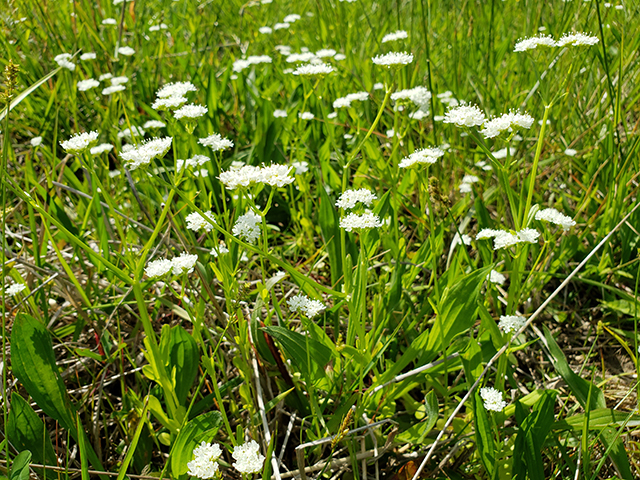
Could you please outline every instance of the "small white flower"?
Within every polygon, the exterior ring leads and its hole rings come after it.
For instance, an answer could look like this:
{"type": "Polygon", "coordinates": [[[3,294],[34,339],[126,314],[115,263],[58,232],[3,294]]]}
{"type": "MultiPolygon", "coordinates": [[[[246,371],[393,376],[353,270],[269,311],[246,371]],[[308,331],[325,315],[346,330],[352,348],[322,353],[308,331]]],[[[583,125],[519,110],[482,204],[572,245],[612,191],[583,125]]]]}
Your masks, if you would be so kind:
{"type": "Polygon", "coordinates": [[[117,137],[120,139],[124,138],[130,141],[134,135],[137,139],[141,139],[146,133],[141,127],[133,126],[129,127],[120,132],[118,132],[117,137]]]}
{"type": "Polygon", "coordinates": [[[191,119],[198,118],[204,115],[208,112],[208,108],[205,106],[190,104],[191,105],[186,105],[173,112],[176,119],[183,119],[181,118],[191,119]]]}
{"type": "Polygon", "coordinates": [[[112,85],[102,90],[102,94],[106,96],[106,95],[110,95],[114,93],[126,90],[126,87],[123,85],[112,85]]]}
{"type": "Polygon", "coordinates": [[[273,31],[272,27],[264,26],[262,27],[261,27],[257,30],[262,34],[271,34],[273,31]]]}
{"type": "Polygon", "coordinates": [[[233,453],[231,455],[235,460],[233,467],[241,473],[243,474],[254,473],[259,473],[264,463],[264,456],[260,454],[260,447],[255,440],[251,440],[243,445],[239,445],[233,449],[233,453]]]}
{"type": "Polygon", "coordinates": [[[76,65],[72,62],[70,60],[72,57],[72,55],[68,53],[63,53],[54,57],[54,61],[61,67],[66,68],[74,72],[76,65]]]}
{"type": "Polygon", "coordinates": [[[105,144],[101,144],[94,147],[90,148],[90,151],[91,155],[98,155],[107,152],[111,151],[113,149],[113,145],[106,143],[105,144]]]}
{"type": "Polygon", "coordinates": [[[599,42],[599,38],[595,36],[591,36],[584,33],[574,33],[572,34],[564,34],[557,43],[557,46],[562,47],[567,45],[578,46],[593,46],[599,42]]]}
{"type": "Polygon", "coordinates": [[[382,38],[381,43],[385,43],[402,39],[404,39],[408,38],[408,35],[406,31],[402,30],[398,30],[398,31],[386,35],[382,38]]]}
{"type": "Polygon", "coordinates": [[[176,82],[174,83],[170,83],[165,85],[155,93],[158,98],[180,97],[184,97],[188,92],[194,92],[198,89],[190,82],[176,82]]]}
{"type": "Polygon", "coordinates": [[[204,214],[211,220],[209,221],[203,216],[197,212],[193,212],[185,218],[187,224],[187,228],[196,231],[203,229],[207,232],[211,231],[214,228],[211,222],[216,223],[215,217],[212,211],[209,211],[204,214]]]}
{"type": "Polygon", "coordinates": [[[459,127],[470,127],[482,125],[485,121],[485,115],[477,106],[473,105],[463,104],[454,108],[449,108],[445,115],[444,123],[452,123],[459,127]]]}
{"type": "Polygon", "coordinates": [[[108,80],[114,77],[113,76],[111,73],[106,73],[101,75],[100,75],[98,79],[99,81],[103,81],[108,80]]]}
{"type": "Polygon", "coordinates": [[[125,145],[120,153],[120,158],[129,164],[129,168],[133,170],[143,165],[148,164],[155,158],[163,157],[171,147],[172,139],[171,137],[165,137],[163,138],[156,138],[143,143],[139,146],[137,148],[130,145],[125,145]]]}
{"type": "Polygon", "coordinates": [[[292,297],[287,301],[289,308],[290,312],[295,312],[299,311],[309,318],[313,318],[323,311],[326,307],[323,303],[317,300],[311,300],[308,296],[299,294],[292,297]]]}
{"type": "Polygon", "coordinates": [[[365,188],[355,190],[347,190],[341,194],[340,198],[336,201],[336,206],[345,210],[349,209],[353,209],[358,203],[362,203],[367,206],[370,206],[373,201],[378,197],[369,190],[365,188]]]}
{"type": "Polygon", "coordinates": [[[180,256],[174,257],[171,261],[174,273],[175,274],[185,273],[190,273],[193,271],[195,264],[199,257],[195,254],[192,255],[185,252],[183,252],[180,256]]]}
{"type": "Polygon", "coordinates": [[[399,165],[399,168],[408,168],[416,164],[432,164],[436,162],[438,158],[442,157],[444,155],[444,151],[441,148],[434,147],[427,148],[421,149],[415,151],[407,157],[404,158],[399,165]]]}
{"type": "Polygon", "coordinates": [[[487,277],[488,281],[499,285],[503,285],[506,280],[506,277],[501,273],[495,270],[491,270],[491,271],[487,277]]]}
{"type": "Polygon", "coordinates": [[[92,78],[90,78],[85,80],[79,81],[77,83],[77,89],[80,91],[85,91],[95,87],[98,87],[100,84],[100,82],[92,78]]]}
{"type": "Polygon", "coordinates": [[[107,19],[103,19],[101,23],[104,25],[117,25],[117,23],[116,19],[112,18],[105,18],[107,19]]]}
{"type": "Polygon", "coordinates": [[[41,145],[43,140],[43,138],[42,136],[38,136],[31,139],[30,143],[33,147],[37,147],[41,145]]]}
{"type": "Polygon", "coordinates": [[[526,322],[526,318],[520,315],[502,315],[499,322],[498,327],[505,333],[515,332],[519,330],[526,322]]]}
{"type": "Polygon", "coordinates": [[[121,85],[129,82],[129,77],[125,76],[119,76],[115,77],[111,77],[110,80],[112,85],[121,85]]]}
{"type": "Polygon", "coordinates": [[[238,218],[232,230],[233,234],[243,239],[252,244],[256,242],[260,236],[261,231],[260,226],[262,221],[261,216],[250,210],[246,213],[238,218]]]}
{"type": "Polygon", "coordinates": [[[383,224],[378,216],[372,212],[368,211],[360,215],[353,213],[348,214],[348,215],[340,220],[340,227],[345,229],[345,231],[350,232],[354,230],[377,228],[381,227],[383,224]]]}
{"type": "Polygon", "coordinates": [[[5,286],[5,294],[8,296],[14,296],[19,293],[23,291],[26,287],[26,285],[21,283],[14,283],[8,286],[5,286]]]}
{"type": "Polygon", "coordinates": [[[146,129],[157,129],[166,127],[166,125],[164,122],[156,120],[150,120],[144,123],[143,128],[146,129]]]}
{"type": "Polygon", "coordinates": [[[205,138],[199,138],[198,143],[204,146],[209,147],[215,152],[227,149],[228,148],[232,148],[234,145],[233,141],[227,139],[227,138],[222,137],[219,133],[215,133],[205,138]]]}
{"type": "Polygon", "coordinates": [[[507,406],[506,402],[502,400],[502,393],[492,387],[484,387],[480,389],[480,396],[484,402],[484,406],[486,410],[500,412],[507,406]]]}
{"type": "Polygon", "coordinates": [[[573,157],[574,156],[577,154],[577,150],[569,148],[568,148],[564,151],[565,155],[573,157]]]}
{"type": "Polygon", "coordinates": [[[217,461],[223,452],[218,444],[208,444],[203,441],[200,445],[195,448],[193,452],[195,459],[187,463],[188,470],[187,474],[203,479],[208,479],[216,476],[219,469],[217,461]]]}
{"type": "Polygon", "coordinates": [[[293,23],[301,19],[301,16],[297,14],[288,14],[283,20],[283,22],[288,23],[293,23]]]}
{"type": "Polygon", "coordinates": [[[152,108],[156,110],[169,110],[176,109],[180,107],[185,104],[188,100],[187,98],[182,96],[175,95],[164,98],[159,98],[152,104],[152,108]]]}
{"type": "Polygon", "coordinates": [[[558,46],[558,44],[551,36],[542,34],[537,36],[526,38],[517,42],[514,48],[514,52],[521,52],[535,49],[539,46],[554,47],[558,46]]]}
{"type": "Polygon", "coordinates": [[[70,139],[66,141],[60,142],[61,147],[68,153],[74,154],[78,154],[83,152],[89,148],[97,143],[98,137],[98,131],[92,131],[90,132],[86,132],[80,133],[73,135],[70,139]]]}
{"type": "Polygon", "coordinates": [[[315,118],[312,112],[298,112],[298,117],[303,120],[312,120],[315,118]]]}
{"type": "Polygon", "coordinates": [[[509,156],[513,156],[516,152],[516,148],[509,148],[507,151],[507,147],[504,148],[499,150],[492,153],[495,159],[503,159],[507,157],[507,153],[509,156]]]}
{"type": "Polygon", "coordinates": [[[119,47],[118,49],[118,53],[125,56],[131,56],[135,54],[135,50],[133,48],[126,46],[122,47],[119,47]]]}
{"type": "Polygon", "coordinates": [[[509,112],[485,122],[483,129],[479,131],[486,138],[493,138],[505,131],[511,131],[516,127],[530,129],[535,120],[530,115],[517,112],[509,112]]]}
{"type": "Polygon", "coordinates": [[[399,66],[406,65],[413,62],[413,55],[406,52],[391,52],[386,54],[377,56],[372,58],[373,63],[377,65],[385,66],[390,67],[395,67],[399,66]]]}
{"type": "Polygon", "coordinates": [[[322,49],[314,53],[318,58],[322,58],[333,57],[337,54],[336,50],[332,49],[322,49]]]}
{"type": "Polygon", "coordinates": [[[147,276],[152,278],[165,275],[172,270],[173,265],[171,261],[167,259],[158,259],[148,263],[145,269],[147,276]]]}
{"type": "Polygon", "coordinates": [[[300,175],[308,172],[309,170],[308,166],[308,162],[304,161],[296,161],[291,164],[291,165],[295,170],[295,175],[300,175]]]}
{"type": "Polygon", "coordinates": [[[333,67],[329,65],[324,63],[313,65],[304,65],[299,67],[293,71],[293,75],[306,76],[323,76],[330,73],[334,71],[333,67]]]}
{"type": "Polygon", "coordinates": [[[276,118],[285,118],[287,117],[287,113],[286,110],[283,110],[277,109],[273,112],[273,116],[276,118]]]}
{"type": "Polygon", "coordinates": [[[568,231],[572,226],[575,226],[576,222],[569,217],[561,213],[557,210],[553,208],[548,208],[536,212],[535,217],[536,220],[543,220],[558,225],[562,227],[564,231],[568,231]]]}
{"type": "Polygon", "coordinates": [[[86,52],[88,53],[85,53],[80,56],[80,60],[83,61],[91,60],[96,59],[96,53],[90,52],[86,52]]]}

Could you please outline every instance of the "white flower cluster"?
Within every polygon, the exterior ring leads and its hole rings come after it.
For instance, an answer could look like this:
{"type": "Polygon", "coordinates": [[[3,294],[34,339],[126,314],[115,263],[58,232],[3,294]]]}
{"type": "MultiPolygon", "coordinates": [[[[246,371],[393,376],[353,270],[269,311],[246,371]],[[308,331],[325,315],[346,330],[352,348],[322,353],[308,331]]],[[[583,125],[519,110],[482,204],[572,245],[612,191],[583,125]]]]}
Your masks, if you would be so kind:
{"type": "Polygon", "coordinates": [[[480,389],[480,396],[483,400],[485,409],[492,411],[500,412],[507,406],[506,402],[502,400],[502,393],[492,387],[484,387],[480,389]]]}
{"type": "Polygon", "coordinates": [[[369,210],[364,213],[359,215],[354,213],[349,214],[340,220],[340,227],[345,229],[348,232],[355,230],[378,228],[382,226],[383,224],[379,217],[369,210]]]}
{"type": "Polygon", "coordinates": [[[200,445],[195,448],[193,452],[194,456],[194,460],[188,462],[187,466],[189,475],[203,479],[208,479],[214,477],[217,473],[219,469],[217,461],[223,452],[218,444],[207,444],[204,440],[200,445]]]}
{"type": "Polygon", "coordinates": [[[319,58],[324,58],[333,57],[337,54],[336,50],[332,49],[322,49],[315,52],[316,57],[319,58]]]}
{"type": "Polygon", "coordinates": [[[128,46],[118,47],[118,53],[125,56],[131,56],[135,54],[135,50],[132,48],[128,46]]]}
{"type": "Polygon", "coordinates": [[[298,117],[303,120],[312,120],[315,118],[313,113],[309,112],[298,112],[298,117]]]}
{"type": "Polygon", "coordinates": [[[41,145],[43,140],[43,137],[41,136],[36,136],[30,140],[30,144],[34,147],[37,147],[41,145]]]}
{"type": "Polygon", "coordinates": [[[320,63],[318,64],[311,64],[305,65],[298,67],[294,72],[293,70],[293,75],[306,76],[323,76],[331,73],[335,70],[333,67],[325,63],[320,63]]]}
{"type": "Polygon", "coordinates": [[[142,138],[146,133],[143,128],[135,126],[130,127],[126,128],[120,132],[118,132],[117,136],[119,139],[126,138],[127,140],[131,140],[133,135],[137,138],[142,138]]]}
{"type": "Polygon", "coordinates": [[[317,300],[311,300],[308,296],[299,294],[292,297],[287,301],[290,312],[297,312],[299,311],[309,318],[313,318],[321,312],[326,308],[324,304],[317,300]]]}
{"type": "Polygon", "coordinates": [[[79,81],[77,83],[77,87],[78,91],[86,91],[92,88],[98,87],[101,83],[99,81],[92,78],[90,78],[85,80],[79,81]]]}
{"type": "Polygon", "coordinates": [[[445,114],[444,123],[452,123],[459,127],[470,127],[483,125],[485,121],[485,114],[476,106],[463,103],[461,105],[451,108],[451,106],[445,114]]]}
{"type": "Polygon", "coordinates": [[[260,64],[265,63],[272,63],[272,58],[267,55],[262,55],[258,56],[249,56],[245,59],[239,59],[233,62],[233,72],[240,72],[252,65],[260,64]]]}
{"type": "Polygon", "coordinates": [[[165,259],[160,259],[149,262],[145,268],[145,272],[148,277],[155,277],[162,276],[173,270],[173,274],[187,273],[191,273],[198,259],[196,254],[191,255],[184,252],[179,256],[175,257],[171,260],[165,259]]]}
{"type": "Polygon", "coordinates": [[[562,227],[564,231],[568,231],[572,226],[575,226],[576,222],[572,219],[553,208],[548,208],[536,212],[535,217],[536,220],[543,220],[558,225],[562,227]]]}
{"type": "Polygon", "coordinates": [[[373,200],[377,199],[376,195],[366,188],[355,190],[347,190],[343,192],[337,201],[336,206],[345,210],[354,208],[358,203],[362,203],[367,206],[370,206],[373,200]]]}
{"type": "Polygon", "coordinates": [[[146,129],[157,129],[166,127],[166,125],[164,122],[156,120],[150,120],[144,123],[143,128],[146,129]]]}
{"type": "Polygon", "coordinates": [[[449,106],[450,107],[457,107],[460,103],[454,96],[453,98],[453,93],[450,91],[446,91],[439,94],[437,94],[437,98],[444,104],[449,106]]]}
{"type": "Polygon", "coordinates": [[[261,216],[250,210],[248,212],[238,218],[232,230],[233,234],[244,239],[249,243],[253,244],[260,236],[260,225],[262,220],[261,216]]]}
{"type": "Polygon", "coordinates": [[[416,164],[432,164],[436,162],[438,158],[442,157],[444,155],[444,151],[442,149],[435,147],[429,147],[431,148],[426,148],[415,151],[407,157],[403,158],[400,164],[399,163],[399,168],[408,168],[416,164]]]}
{"type": "Polygon", "coordinates": [[[191,158],[184,160],[178,159],[176,163],[177,163],[177,170],[181,170],[186,167],[188,168],[201,166],[210,161],[210,158],[204,155],[196,154],[191,158]]]}
{"type": "Polygon", "coordinates": [[[176,119],[193,119],[201,117],[208,112],[208,108],[205,106],[197,105],[193,104],[182,106],[182,107],[173,112],[176,119]]]}
{"type": "Polygon", "coordinates": [[[91,148],[90,149],[90,154],[93,155],[99,155],[103,153],[109,152],[113,149],[113,145],[106,143],[104,143],[91,148]]]}
{"type": "Polygon", "coordinates": [[[483,128],[480,132],[486,138],[493,138],[505,131],[512,131],[514,127],[518,127],[530,129],[534,122],[534,118],[524,112],[524,114],[516,111],[517,112],[510,112],[494,118],[485,122],[483,128]]]}
{"type": "Polygon", "coordinates": [[[243,474],[250,474],[259,473],[262,469],[265,457],[259,453],[259,447],[258,443],[252,440],[244,444],[235,447],[232,453],[232,457],[237,461],[232,464],[234,468],[243,474]]]}
{"type": "Polygon", "coordinates": [[[583,33],[573,33],[569,34],[564,34],[557,42],[551,36],[542,34],[537,36],[526,38],[517,42],[514,48],[514,52],[521,52],[535,49],[539,46],[554,47],[563,47],[568,45],[575,46],[593,46],[599,42],[600,38],[583,33]]]}
{"type": "Polygon", "coordinates": [[[233,141],[229,140],[217,133],[214,133],[209,136],[205,138],[199,138],[198,143],[204,146],[209,147],[215,152],[227,149],[228,148],[232,148],[234,145],[233,141]]]}
{"type": "Polygon", "coordinates": [[[391,99],[397,102],[399,100],[409,100],[415,104],[420,110],[429,111],[429,103],[432,96],[431,92],[425,86],[417,86],[413,88],[401,90],[396,92],[391,95],[391,99]]]}
{"type": "Polygon", "coordinates": [[[72,55],[68,53],[63,53],[54,57],[54,61],[61,67],[69,69],[70,71],[74,71],[76,67],[76,65],[72,62],[70,60],[72,57],[72,55]]]}
{"type": "Polygon", "coordinates": [[[296,178],[289,175],[291,169],[288,165],[272,164],[268,166],[259,167],[248,165],[236,169],[232,169],[221,173],[218,178],[225,185],[227,189],[235,189],[239,187],[246,187],[253,184],[261,183],[280,188],[293,182],[296,178]]]}
{"type": "Polygon", "coordinates": [[[490,273],[488,274],[487,278],[490,282],[495,284],[502,285],[506,282],[506,277],[501,273],[497,271],[492,269],[490,273]]]}
{"type": "Polygon", "coordinates": [[[286,118],[288,115],[286,110],[276,109],[273,113],[274,118],[286,118]]]}
{"type": "Polygon", "coordinates": [[[172,137],[165,137],[163,138],[156,138],[147,141],[136,147],[129,145],[124,145],[120,154],[120,158],[129,164],[129,168],[133,170],[143,165],[149,164],[153,159],[162,157],[167,153],[171,146],[172,141],[172,137]]]}
{"type": "Polygon", "coordinates": [[[95,52],[86,52],[88,53],[84,53],[80,56],[80,60],[82,61],[85,61],[92,60],[97,58],[97,56],[95,52]]]}
{"type": "Polygon", "coordinates": [[[498,327],[505,333],[515,332],[519,330],[526,322],[525,316],[517,315],[502,315],[499,322],[498,327]]]}
{"type": "Polygon", "coordinates": [[[99,135],[97,131],[93,131],[87,132],[80,133],[73,135],[70,139],[66,141],[60,142],[61,147],[68,153],[73,154],[79,154],[83,152],[92,146],[96,144],[98,139],[98,135],[99,135]]]}
{"type": "Polygon", "coordinates": [[[308,162],[304,161],[296,161],[291,163],[291,165],[295,170],[294,174],[297,175],[301,175],[308,172],[309,170],[308,166],[309,166],[308,162]]]}
{"type": "Polygon", "coordinates": [[[480,180],[477,176],[473,175],[465,175],[463,178],[461,183],[459,187],[459,191],[462,193],[470,193],[472,190],[472,183],[476,183],[480,180]]]}
{"type": "Polygon", "coordinates": [[[526,242],[531,243],[536,243],[540,234],[536,229],[526,228],[514,233],[508,231],[489,229],[485,228],[478,233],[476,237],[477,240],[491,238],[494,240],[494,250],[507,247],[526,242]]]}
{"type": "Polygon", "coordinates": [[[214,229],[212,223],[217,223],[214,215],[212,211],[207,211],[209,212],[204,212],[206,216],[209,220],[199,213],[195,212],[190,213],[185,219],[187,224],[187,228],[196,231],[203,229],[208,232],[214,229]]]}
{"type": "Polygon", "coordinates": [[[402,39],[404,39],[408,38],[408,34],[406,31],[402,30],[398,30],[398,31],[391,33],[387,34],[382,38],[381,43],[385,43],[402,39]]]}
{"type": "Polygon", "coordinates": [[[14,283],[8,286],[5,286],[5,294],[8,296],[14,296],[22,291],[26,288],[26,285],[21,283],[14,283]]]}
{"type": "Polygon", "coordinates": [[[198,89],[190,82],[178,82],[174,83],[170,83],[164,86],[156,92],[157,100],[152,104],[152,108],[158,110],[171,110],[179,108],[187,102],[186,94],[189,92],[194,92],[198,89]]]}
{"type": "Polygon", "coordinates": [[[373,63],[377,65],[391,67],[397,67],[409,64],[413,62],[413,55],[406,52],[391,52],[386,54],[376,56],[372,58],[373,63]]]}

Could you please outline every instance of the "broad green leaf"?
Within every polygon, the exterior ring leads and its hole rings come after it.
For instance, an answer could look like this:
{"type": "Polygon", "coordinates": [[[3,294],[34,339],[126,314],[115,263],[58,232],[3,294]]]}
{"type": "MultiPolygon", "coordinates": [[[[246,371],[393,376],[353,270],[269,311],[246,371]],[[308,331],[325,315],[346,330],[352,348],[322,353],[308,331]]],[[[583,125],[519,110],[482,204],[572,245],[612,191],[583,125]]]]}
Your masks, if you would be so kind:
{"type": "Polygon", "coordinates": [[[489,266],[478,270],[462,278],[452,286],[445,289],[437,305],[437,317],[430,332],[425,354],[427,362],[437,356],[438,351],[449,344],[454,337],[466,331],[475,323],[477,312],[477,301],[480,290],[486,279],[487,274],[491,271],[489,266]]]}
{"type": "Polygon", "coordinates": [[[473,407],[474,411],[475,435],[476,443],[481,461],[487,472],[492,479],[495,468],[495,444],[488,415],[482,400],[477,392],[474,395],[473,407]]]}
{"type": "Polygon", "coordinates": [[[10,470],[9,480],[29,480],[29,464],[31,460],[32,456],[31,451],[25,450],[20,453],[15,457],[11,466],[11,472],[10,470]]]}
{"type": "Polygon", "coordinates": [[[534,405],[533,410],[523,421],[518,436],[524,435],[524,458],[527,468],[528,475],[531,480],[545,480],[544,465],[541,453],[547,435],[554,421],[554,413],[555,393],[550,391],[544,393],[538,402],[534,405]]]}
{"type": "Polygon", "coordinates": [[[46,432],[46,428],[44,423],[31,407],[28,402],[15,392],[11,395],[11,408],[9,412],[7,423],[7,435],[12,445],[19,450],[27,450],[31,451],[33,455],[34,463],[49,465],[57,465],[57,461],[51,438],[46,432]]]}
{"type": "Polygon", "coordinates": [[[169,461],[173,478],[182,480],[187,478],[187,463],[193,460],[193,450],[201,441],[209,442],[213,439],[222,423],[222,415],[217,411],[211,411],[203,414],[189,421],[180,431],[172,447],[169,461]]]}
{"type": "Polygon", "coordinates": [[[181,405],[185,405],[186,400],[197,374],[200,358],[198,345],[195,340],[185,329],[180,326],[176,326],[169,330],[169,340],[168,371],[171,372],[175,367],[176,371],[175,383],[176,395],[181,405]]]}
{"type": "Polygon", "coordinates": [[[48,331],[37,319],[22,313],[17,316],[13,326],[11,338],[11,357],[13,372],[39,407],[49,416],[59,422],[67,430],[75,432],[74,414],[75,410],[69,400],[63,383],[58,371],[51,341],[48,331]]]}
{"type": "Polygon", "coordinates": [[[279,342],[287,353],[303,373],[310,375],[313,373],[312,368],[313,364],[323,368],[330,361],[332,357],[330,349],[321,343],[297,332],[291,331],[284,327],[274,326],[270,327],[263,327],[261,330],[265,331],[279,342]]]}
{"type": "Polygon", "coordinates": [[[421,436],[420,443],[422,443],[427,434],[431,431],[436,424],[439,414],[439,408],[437,396],[434,390],[431,390],[425,397],[425,418],[423,430],[421,436]]]}
{"type": "MultiPolygon", "coordinates": [[[[589,428],[595,430],[610,427],[615,427],[626,426],[632,428],[640,426],[640,415],[627,412],[616,411],[612,409],[603,408],[592,410],[589,414],[588,424],[589,428]]],[[[581,430],[585,419],[585,414],[581,413],[566,418],[553,424],[553,430],[559,430],[572,429],[581,430]]]]}

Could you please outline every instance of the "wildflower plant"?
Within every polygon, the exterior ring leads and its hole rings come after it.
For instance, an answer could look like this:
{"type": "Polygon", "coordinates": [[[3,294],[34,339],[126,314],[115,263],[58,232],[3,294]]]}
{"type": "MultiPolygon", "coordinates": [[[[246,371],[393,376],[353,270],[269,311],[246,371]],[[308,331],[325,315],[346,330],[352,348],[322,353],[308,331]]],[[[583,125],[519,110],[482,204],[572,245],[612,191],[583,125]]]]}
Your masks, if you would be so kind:
{"type": "Polygon", "coordinates": [[[514,2],[502,10],[487,2],[462,2],[453,9],[441,2],[379,2],[351,0],[289,5],[268,0],[219,2],[97,1],[64,3],[46,11],[18,1],[3,15],[2,44],[8,59],[0,86],[2,289],[2,391],[13,392],[3,405],[4,455],[11,478],[27,471],[29,450],[38,475],[51,467],[74,471],[181,478],[324,476],[337,467],[356,479],[398,475],[397,462],[416,457],[406,480],[433,475],[466,478],[637,478],[632,430],[640,421],[633,407],[640,390],[632,375],[615,375],[611,358],[638,375],[638,160],[637,123],[639,20],[628,3],[574,2],[541,6],[535,2],[514,2]]]}

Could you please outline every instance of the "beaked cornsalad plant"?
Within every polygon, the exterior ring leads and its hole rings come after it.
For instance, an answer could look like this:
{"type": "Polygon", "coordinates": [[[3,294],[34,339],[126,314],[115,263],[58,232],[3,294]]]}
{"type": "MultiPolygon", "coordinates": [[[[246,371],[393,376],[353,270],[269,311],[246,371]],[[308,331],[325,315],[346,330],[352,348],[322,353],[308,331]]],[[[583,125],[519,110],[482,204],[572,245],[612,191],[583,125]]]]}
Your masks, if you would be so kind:
{"type": "Polygon", "coordinates": [[[639,207],[639,6],[630,3],[400,0],[393,2],[338,0],[289,3],[278,0],[180,1],[75,0],[68,2],[4,2],[2,9],[2,255],[2,460],[9,478],[143,475],[147,478],[343,478],[632,479],[640,476],[637,441],[638,361],[639,207]]]}

